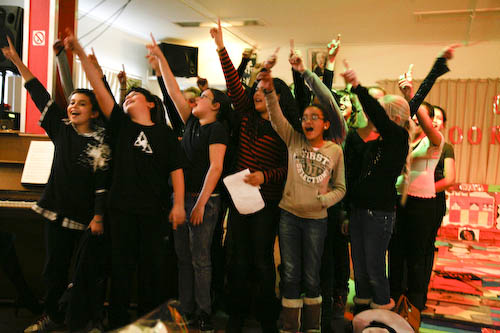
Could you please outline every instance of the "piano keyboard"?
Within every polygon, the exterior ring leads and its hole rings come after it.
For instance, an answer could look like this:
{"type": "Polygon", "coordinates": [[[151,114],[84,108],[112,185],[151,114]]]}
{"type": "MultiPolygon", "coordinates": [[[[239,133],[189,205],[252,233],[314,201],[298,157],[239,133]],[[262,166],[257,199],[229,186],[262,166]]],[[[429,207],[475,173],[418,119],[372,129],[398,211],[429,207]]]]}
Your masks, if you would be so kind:
{"type": "Polygon", "coordinates": [[[14,208],[31,209],[31,208],[35,203],[36,205],[36,201],[25,201],[5,200],[0,200],[0,208],[14,208]]]}

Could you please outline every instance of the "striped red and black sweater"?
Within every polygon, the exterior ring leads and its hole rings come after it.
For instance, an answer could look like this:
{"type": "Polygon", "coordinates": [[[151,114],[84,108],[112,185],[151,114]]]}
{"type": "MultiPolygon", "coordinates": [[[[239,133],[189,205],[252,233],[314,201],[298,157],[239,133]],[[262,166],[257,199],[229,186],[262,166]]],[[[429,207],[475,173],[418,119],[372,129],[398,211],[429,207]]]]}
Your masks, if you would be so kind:
{"type": "Polygon", "coordinates": [[[237,172],[248,168],[251,172],[262,171],[264,175],[264,182],[261,186],[261,192],[266,203],[273,203],[277,204],[281,199],[287,173],[287,148],[283,141],[273,129],[270,122],[260,117],[254,109],[253,100],[243,87],[237,72],[224,47],[218,51],[220,60],[226,81],[228,95],[231,99],[235,110],[238,114],[239,121],[236,122],[239,135],[239,141],[236,155],[235,168],[237,172]]]}

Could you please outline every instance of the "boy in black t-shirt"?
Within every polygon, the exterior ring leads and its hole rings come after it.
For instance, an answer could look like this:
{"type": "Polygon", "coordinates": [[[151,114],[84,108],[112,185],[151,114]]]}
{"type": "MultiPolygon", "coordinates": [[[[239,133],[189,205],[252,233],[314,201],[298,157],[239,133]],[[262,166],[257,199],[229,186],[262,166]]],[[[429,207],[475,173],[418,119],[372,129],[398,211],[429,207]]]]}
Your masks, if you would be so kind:
{"type": "Polygon", "coordinates": [[[65,40],[65,47],[71,50],[79,57],[88,79],[93,87],[104,115],[110,121],[109,128],[114,152],[113,174],[109,198],[109,212],[111,225],[112,253],[111,292],[109,318],[111,328],[116,328],[129,323],[128,309],[130,297],[130,287],[132,271],[137,265],[138,277],[138,315],[142,315],[152,310],[162,302],[160,290],[163,282],[161,277],[162,259],[162,226],[170,195],[168,188],[168,178],[172,180],[174,202],[169,214],[169,219],[173,224],[174,229],[185,221],[184,198],[183,153],[174,134],[164,123],[164,115],[161,100],[143,88],[133,88],[127,95],[122,108],[117,105],[102,81],[99,73],[90,62],[81,46],[73,35],[68,31],[69,36],[65,40]]]}
{"type": "MultiPolygon", "coordinates": [[[[2,49],[4,56],[15,64],[25,81],[25,85],[38,109],[42,112],[39,123],[44,128],[55,147],[54,157],[48,182],[41,198],[32,208],[47,219],[45,226],[46,248],[47,255],[43,275],[47,288],[45,302],[45,315],[28,328],[24,332],[44,332],[64,327],[64,314],[59,307],[59,301],[68,284],[68,268],[71,264],[74,248],[85,230],[90,230],[93,235],[102,235],[104,230],[102,223],[103,222],[107,175],[109,168],[110,148],[105,139],[104,129],[96,125],[94,121],[100,114],[99,106],[93,92],[87,89],[78,89],[72,92],[66,112],[54,103],[46,89],[23,63],[9,39],[9,46],[2,49]]],[[[89,301],[84,310],[90,313],[95,303],[89,301]]],[[[99,259],[91,256],[89,266],[94,267],[99,259]]],[[[96,287],[95,281],[87,281],[90,288],[96,287]]]]}
{"type": "Polygon", "coordinates": [[[211,301],[210,290],[212,273],[211,256],[211,245],[216,224],[219,220],[221,205],[219,181],[223,170],[224,158],[228,141],[228,131],[224,125],[230,112],[230,103],[226,95],[217,89],[207,89],[197,98],[192,110],[184,98],[169,67],[167,60],[153,39],[153,44],[148,46],[150,59],[158,59],[165,84],[179,114],[186,125],[182,141],[182,146],[189,162],[185,170],[186,196],[185,201],[189,219],[174,232],[175,245],[179,266],[179,294],[181,311],[188,317],[196,312],[198,319],[198,327],[201,332],[213,331],[213,326],[211,322],[211,301]]]}

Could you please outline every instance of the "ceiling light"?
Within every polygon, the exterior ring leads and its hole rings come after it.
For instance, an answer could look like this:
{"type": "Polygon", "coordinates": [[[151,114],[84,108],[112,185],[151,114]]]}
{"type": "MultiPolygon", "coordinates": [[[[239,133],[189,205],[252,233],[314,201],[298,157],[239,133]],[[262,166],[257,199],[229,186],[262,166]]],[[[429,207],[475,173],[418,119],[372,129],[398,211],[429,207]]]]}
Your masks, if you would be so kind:
{"type": "MultiPolygon", "coordinates": [[[[232,27],[256,26],[265,26],[262,22],[256,19],[242,19],[238,20],[225,20],[221,22],[221,26],[225,28],[232,27]]],[[[199,21],[191,21],[187,22],[173,22],[181,27],[185,28],[200,27],[207,27],[211,28],[213,27],[217,27],[217,23],[210,21],[201,22],[199,21]]]]}

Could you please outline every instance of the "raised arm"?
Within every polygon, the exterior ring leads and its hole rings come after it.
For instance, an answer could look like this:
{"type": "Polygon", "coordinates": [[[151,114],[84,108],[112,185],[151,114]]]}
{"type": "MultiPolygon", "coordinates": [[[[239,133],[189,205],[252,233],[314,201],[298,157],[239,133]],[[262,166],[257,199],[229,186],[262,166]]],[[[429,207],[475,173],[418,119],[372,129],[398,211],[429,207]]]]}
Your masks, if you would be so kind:
{"type": "Polygon", "coordinates": [[[287,146],[291,143],[292,138],[294,134],[300,135],[293,128],[284,116],[279,104],[278,98],[275,91],[274,86],[273,80],[269,71],[264,70],[259,73],[258,78],[261,82],[261,85],[265,95],[267,109],[269,113],[269,119],[273,128],[276,132],[280,136],[287,146]]]}
{"type": "Polygon", "coordinates": [[[31,80],[35,77],[28,68],[22,61],[17,52],[10,38],[7,36],[8,43],[8,47],[3,47],[2,50],[3,55],[15,65],[19,71],[19,72],[25,81],[27,82],[31,80]]]}
{"type": "Polygon", "coordinates": [[[2,52],[6,58],[10,60],[18,69],[24,80],[26,81],[25,86],[37,108],[38,108],[41,113],[39,123],[45,130],[51,139],[55,138],[62,123],[60,119],[67,117],[67,115],[65,111],[57,106],[51,99],[50,95],[42,84],[23,63],[9,38],[8,40],[9,46],[2,48],[2,52]]]}
{"type": "Polygon", "coordinates": [[[167,113],[169,119],[173,129],[177,137],[182,137],[184,128],[184,123],[177,110],[174,103],[169,95],[162,76],[161,71],[157,57],[151,57],[147,60],[149,60],[150,64],[155,72],[158,83],[163,96],[163,103],[166,109],[167,113]]]}
{"type": "MultiPolygon", "coordinates": [[[[417,111],[434,84],[437,79],[438,78],[448,72],[449,68],[447,66],[447,60],[452,59],[454,51],[461,44],[455,44],[447,47],[441,51],[433,66],[431,70],[423,81],[416,93],[413,96],[413,89],[411,85],[409,105],[411,116],[415,115],[417,111]]],[[[408,92],[403,91],[403,95],[407,98],[408,92]]],[[[409,83],[412,84],[411,75],[411,71],[409,83]]],[[[400,81],[400,87],[402,82],[400,81]]]]}
{"type": "Polygon", "coordinates": [[[98,70],[90,61],[77,39],[68,28],[66,31],[67,36],[64,40],[65,48],[71,51],[79,57],[84,71],[93,89],[101,109],[105,117],[109,119],[116,101],[107,89],[98,70]]]}
{"type": "Polygon", "coordinates": [[[344,64],[346,68],[345,72],[341,74],[344,77],[346,84],[352,84],[352,90],[358,97],[364,111],[373,123],[379,132],[382,138],[390,136],[393,128],[399,126],[391,120],[380,103],[369,94],[367,89],[360,84],[355,71],[350,68],[348,63],[344,59],[344,64]]]}
{"type": "MultiPolygon", "coordinates": [[[[113,97],[114,98],[113,92],[101,67],[98,61],[93,48],[91,48],[91,53],[87,55],[88,60],[92,63],[99,73],[102,80],[105,86],[108,91],[113,97]]],[[[122,104],[124,99],[122,101],[120,95],[120,105],[122,104]]],[[[122,94],[122,91],[119,92],[122,94]]]]}
{"type": "MultiPolygon", "coordinates": [[[[303,112],[306,107],[311,103],[311,98],[312,94],[305,84],[305,81],[300,72],[292,68],[292,72],[294,87],[294,96],[299,109],[299,116],[302,117],[303,112]]],[[[290,52],[289,59],[295,54],[294,40],[290,38],[290,52]]]]}
{"type": "Polygon", "coordinates": [[[323,78],[323,82],[326,87],[331,90],[332,88],[334,73],[335,60],[340,48],[340,39],[341,35],[339,33],[336,40],[332,40],[327,46],[328,52],[328,58],[324,72],[323,78]]]}
{"type": "Polygon", "coordinates": [[[217,47],[217,50],[226,82],[227,90],[228,95],[231,99],[235,110],[239,112],[247,112],[251,102],[243,87],[241,80],[237,73],[231,60],[228,55],[224,45],[222,29],[220,23],[220,19],[218,19],[218,28],[211,28],[210,33],[217,47]]]}
{"type": "Polygon", "coordinates": [[[167,60],[157,44],[152,34],[151,33],[152,44],[148,44],[147,47],[149,51],[148,58],[149,60],[153,57],[157,58],[159,63],[162,76],[167,88],[168,93],[174,103],[175,106],[184,123],[186,123],[191,114],[191,109],[185,99],[171,70],[167,60]]]}
{"type": "Polygon", "coordinates": [[[433,145],[437,146],[441,145],[443,139],[443,135],[433,126],[432,121],[426,108],[422,106],[418,110],[416,115],[418,119],[419,124],[424,132],[428,137],[430,141],[433,145]]]}
{"type": "Polygon", "coordinates": [[[338,144],[339,143],[343,142],[347,128],[347,124],[344,119],[340,109],[332,93],[323,83],[316,74],[306,69],[303,62],[302,58],[296,54],[295,54],[290,57],[289,61],[293,69],[300,73],[304,77],[305,81],[319,100],[322,105],[328,108],[332,129],[334,133],[338,133],[338,137],[335,138],[338,144]]]}
{"type": "Polygon", "coordinates": [[[249,62],[251,57],[254,52],[254,48],[246,48],[242,54],[242,59],[240,64],[237,70],[238,76],[242,79],[246,68],[249,62]]]}
{"type": "Polygon", "coordinates": [[[127,92],[127,77],[125,69],[123,63],[122,65],[122,71],[119,72],[117,76],[120,86],[120,103],[118,104],[123,104],[123,103],[125,100],[127,92]]]}

